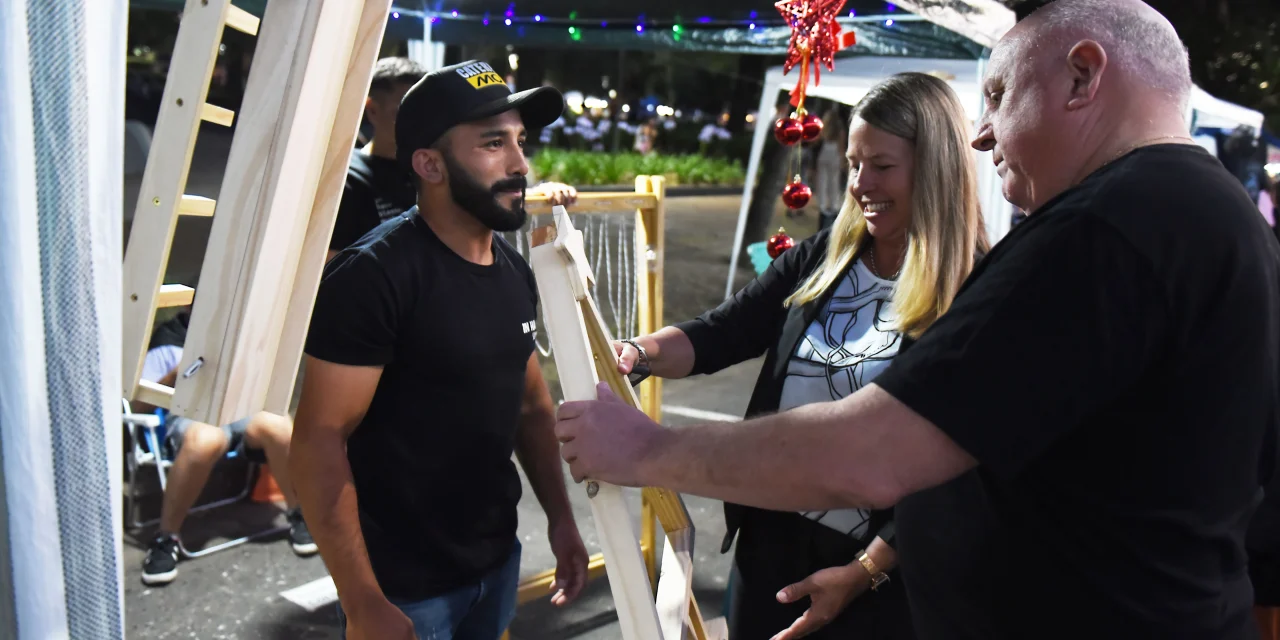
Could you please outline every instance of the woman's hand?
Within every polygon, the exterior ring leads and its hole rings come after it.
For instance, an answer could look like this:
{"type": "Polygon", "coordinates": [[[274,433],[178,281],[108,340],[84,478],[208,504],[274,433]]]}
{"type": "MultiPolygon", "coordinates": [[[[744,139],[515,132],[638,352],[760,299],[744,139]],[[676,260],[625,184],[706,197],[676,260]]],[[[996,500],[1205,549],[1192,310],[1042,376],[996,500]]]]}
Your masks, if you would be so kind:
{"type": "Polygon", "coordinates": [[[787,629],[774,636],[771,640],[794,640],[810,634],[826,625],[838,615],[857,597],[868,589],[871,582],[869,574],[858,562],[847,565],[828,568],[814,573],[801,582],[785,587],[777,596],[778,601],[785,604],[795,602],[807,597],[811,599],[810,607],[787,629]]]}
{"type": "Polygon", "coordinates": [[[617,367],[619,372],[624,375],[630,374],[639,360],[640,356],[639,352],[633,345],[619,341],[614,341],[613,345],[618,361],[617,367]]]}

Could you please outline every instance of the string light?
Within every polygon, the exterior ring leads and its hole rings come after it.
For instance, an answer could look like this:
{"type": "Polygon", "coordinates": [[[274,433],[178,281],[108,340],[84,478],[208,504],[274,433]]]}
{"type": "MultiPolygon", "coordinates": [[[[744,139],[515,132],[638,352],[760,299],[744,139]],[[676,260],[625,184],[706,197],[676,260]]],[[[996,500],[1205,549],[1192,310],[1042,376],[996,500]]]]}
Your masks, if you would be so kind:
{"type": "MultiPolygon", "coordinates": [[[[520,33],[524,34],[524,24],[555,25],[567,27],[572,41],[581,41],[584,30],[597,26],[601,29],[609,29],[611,22],[623,22],[616,19],[579,19],[578,11],[570,11],[566,18],[536,14],[528,16],[517,16],[515,10],[515,3],[509,3],[504,11],[503,25],[517,26],[520,33]]],[[[758,20],[756,11],[750,11],[751,20],[731,19],[718,19],[712,16],[700,16],[696,19],[697,29],[736,28],[754,31],[759,29],[786,26],[786,22],[781,20],[758,20]]],[[[446,13],[436,13],[405,9],[393,11],[391,17],[398,20],[402,16],[428,20],[434,25],[442,20],[477,21],[489,27],[490,13],[466,15],[455,8],[446,13]]],[[[671,27],[671,40],[679,42],[688,31],[679,15],[650,23],[642,13],[630,25],[637,35],[643,35],[652,27],[657,27],[664,31],[667,26],[671,27]]],[[[848,20],[859,23],[875,23],[887,27],[903,26],[896,24],[902,22],[918,22],[924,19],[910,14],[895,13],[894,18],[884,14],[861,17],[851,8],[847,17],[841,17],[840,21],[848,20]]],[[[891,2],[886,2],[887,11],[897,11],[897,6],[891,2]]]]}

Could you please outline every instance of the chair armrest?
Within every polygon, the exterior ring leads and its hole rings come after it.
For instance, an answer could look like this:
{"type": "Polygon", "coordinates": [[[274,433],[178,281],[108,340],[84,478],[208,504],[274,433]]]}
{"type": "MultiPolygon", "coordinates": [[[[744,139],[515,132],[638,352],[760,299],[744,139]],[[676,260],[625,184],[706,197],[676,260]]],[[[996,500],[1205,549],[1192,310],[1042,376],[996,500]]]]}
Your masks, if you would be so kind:
{"type": "Polygon", "coordinates": [[[161,423],[160,416],[152,414],[127,414],[123,416],[123,421],[130,425],[143,427],[150,429],[155,429],[159,427],[161,423]]]}

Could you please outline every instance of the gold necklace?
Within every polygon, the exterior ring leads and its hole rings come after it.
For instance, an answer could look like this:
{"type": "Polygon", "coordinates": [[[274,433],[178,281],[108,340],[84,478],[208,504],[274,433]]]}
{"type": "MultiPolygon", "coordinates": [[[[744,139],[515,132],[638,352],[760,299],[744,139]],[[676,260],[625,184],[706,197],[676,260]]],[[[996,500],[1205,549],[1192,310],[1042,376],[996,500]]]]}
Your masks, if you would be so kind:
{"type": "Polygon", "coordinates": [[[868,245],[868,249],[870,268],[874,276],[883,280],[888,280],[892,281],[897,279],[901,272],[902,266],[901,264],[891,278],[886,278],[879,273],[876,264],[874,249],[874,243],[868,245]]]}
{"type": "Polygon", "coordinates": [[[1194,144],[1194,140],[1187,136],[1181,135],[1165,135],[1143,140],[1136,143],[1123,149],[1104,163],[1099,168],[1107,166],[1124,156],[1142,147],[1151,145],[1158,141],[1165,140],[1182,140],[1188,143],[1194,144]]]}

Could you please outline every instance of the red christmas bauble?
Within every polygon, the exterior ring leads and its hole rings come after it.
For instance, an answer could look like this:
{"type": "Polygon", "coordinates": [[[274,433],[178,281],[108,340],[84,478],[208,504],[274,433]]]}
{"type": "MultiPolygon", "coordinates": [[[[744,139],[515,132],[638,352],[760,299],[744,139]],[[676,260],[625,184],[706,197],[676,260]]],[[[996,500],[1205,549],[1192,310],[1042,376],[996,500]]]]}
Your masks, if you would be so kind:
{"type": "Polygon", "coordinates": [[[782,192],[782,199],[786,206],[792,209],[800,209],[806,206],[812,197],[812,191],[809,186],[798,180],[787,185],[782,192]]]}
{"type": "Polygon", "coordinates": [[[802,135],[804,141],[811,141],[817,139],[821,134],[824,125],[821,119],[814,115],[810,114],[804,117],[802,121],[802,135]]]}
{"type": "Polygon", "coordinates": [[[794,242],[792,238],[786,234],[784,228],[780,228],[777,234],[770,237],[766,246],[768,255],[775,260],[780,254],[794,246],[794,242]]]}
{"type": "Polygon", "coordinates": [[[781,118],[775,122],[774,130],[775,138],[783,145],[792,145],[800,141],[804,135],[804,126],[802,122],[794,118],[781,118]]]}

